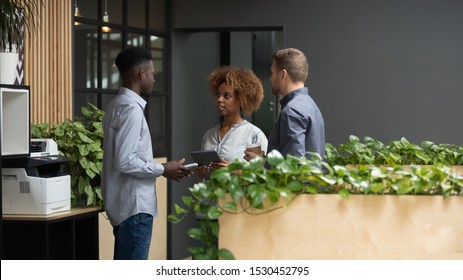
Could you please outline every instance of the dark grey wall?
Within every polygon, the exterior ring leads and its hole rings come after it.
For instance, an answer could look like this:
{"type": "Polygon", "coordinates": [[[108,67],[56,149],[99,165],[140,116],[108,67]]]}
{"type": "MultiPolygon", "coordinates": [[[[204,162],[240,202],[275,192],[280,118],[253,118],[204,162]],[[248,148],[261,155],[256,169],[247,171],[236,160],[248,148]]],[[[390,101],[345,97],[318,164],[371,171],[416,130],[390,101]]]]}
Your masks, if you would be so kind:
{"type": "MultiPolygon", "coordinates": [[[[190,150],[198,148],[204,131],[217,123],[216,111],[207,90],[206,79],[211,70],[219,65],[219,40],[216,33],[187,33],[178,29],[271,27],[283,26],[284,47],[296,47],[305,52],[310,62],[310,72],[307,84],[313,97],[321,108],[326,124],[326,141],[334,144],[345,143],[351,133],[360,137],[369,136],[386,143],[404,136],[414,144],[426,140],[463,145],[463,1],[459,0],[355,0],[284,0],[171,0],[173,21],[172,68],[173,157],[177,158],[188,155],[190,150]]],[[[195,220],[190,219],[181,225],[173,226],[170,233],[171,259],[184,258],[186,254],[183,248],[191,242],[185,235],[185,231],[195,220]]],[[[194,183],[190,181],[172,185],[170,203],[179,202],[181,195],[194,183]]]]}
{"type": "MultiPolygon", "coordinates": [[[[296,47],[305,52],[309,59],[311,68],[308,83],[312,95],[319,105],[325,117],[327,141],[335,144],[346,142],[349,135],[370,136],[386,143],[404,136],[412,142],[427,140],[443,143],[463,144],[462,110],[463,96],[463,0],[401,0],[383,1],[361,0],[354,1],[336,0],[303,1],[293,0],[280,1],[272,0],[213,0],[173,0],[172,5],[174,28],[198,28],[276,26],[284,26],[285,47],[296,47]]],[[[182,62],[172,68],[184,67],[182,62]]],[[[183,94],[173,91],[174,95],[183,94]]]]}
{"type": "MultiPolygon", "coordinates": [[[[172,110],[172,159],[179,159],[185,157],[188,163],[193,162],[190,155],[191,151],[201,149],[202,136],[207,130],[218,123],[219,117],[212,98],[208,91],[207,77],[211,71],[219,65],[219,36],[215,33],[195,33],[175,32],[173,38],[173,51],[172,64],[176,67],[172,67],[172,110]]],[[[195,225],[195,219],[193,214],[179,224],[168,224],[168,259],[182,259],[188,257],[186,248],[193,246],[193,240],[186,235],[186,230],[195,225]]],[[[174,213],[174,203],[181,205],[181,196],[189,194],[188,189],[198,181],[194,175],[181,183],[172,182],[169,191],[169,200],[172,206],[169,213],[174,213]]]]}

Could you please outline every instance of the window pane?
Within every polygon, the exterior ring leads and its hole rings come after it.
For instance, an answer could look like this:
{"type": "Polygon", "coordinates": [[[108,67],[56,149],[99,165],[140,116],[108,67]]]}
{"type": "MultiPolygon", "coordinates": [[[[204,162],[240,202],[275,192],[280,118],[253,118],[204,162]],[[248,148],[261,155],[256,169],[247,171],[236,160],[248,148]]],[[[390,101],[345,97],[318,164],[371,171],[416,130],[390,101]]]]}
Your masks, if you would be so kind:
{"type": "Polygon", "coordinates": [[[97,41],[98,31],[96,26],[85,25],[84,24],[75,26],[74,38],[75,62],[74,68],[75,78],[75,84],[76,88],[97,88],[98,86],[97,74],[98,52],[98,43],[97,41]]]}
{"type": "Polygon", "coordinates": [[[94,19],[96,20],[97,18],[98,5],[98,1],[92,0],[75,0],[75,8],[78,8],[79,13],[81,17],[85,18],[94,19]]]}
{"type": "Polygon", "coordinates": [[[165,1],[167,0],[150,0],[150,9],[149,20],[150,18],[149,24],[150,30],[156,31],[159,32],[166,32],[165,19],[166,12],[165,9],[165,1]]]}
{"type": "Polygon", "coordinates": [[[152,54],[155,70],[155,83],[152,95],[148,98],[145,113],[150,127],[153,144],[154,156],[161,157],[168,156],[168,133],[170,121],[169,114],[170,95],[167,91],[166,58],[166,39],[151,35],[166,32],[166,0],[76,0],[81,19],[90,19],[91,24],[74,25],[74,51],[75,55],[74,68],[75,77],[74,100],[74,116],[82,116],[81,108],[91,103],[105,111],[109,103],[117,94],[120,83],[120,76],[115,63],[115,58],[124,46],[130,47],[134,46],[148,48],[152,54]],[[107,32],[101,27],[106,25],[102,20],[106,11],[109,23],[107,32]],[[123,2],[128,6],[123,11],[123,2]]]}
{"type": "Polygon", "coordinates": [[[122,14],[122,0],[103,0],[103,11],[102,18],[105,13],[106,10],[109,18],[109,22],[113,23],[122,24],[123,19],[122,14]],[[105,9],[106,5],[107,3],[107,9],[105,9]]]}
{"type": "Polygon", "coordinates": [[[165,45],[164,47],[165,39],[154,36],[150,36],[150,40],[151,52],[153,59],[154,66],[155,70],[155,78],[154,91],[166,91],[166,79],[165,75],[166,71],[165,54],[164,49],[165,51],[165,45]]]}
{"type": "Polygon", "coordinates": [[[116,66],[115,65],[115,59],[117,55],[122,49],[122,36],[121,31],[112,29],[111,33],[102,33],[102,88],[107,89],[117,89],[119,86],[119,74],[116,66]]]}
{"type": "Polygon", "coordinates": [[[135,27],[145,29],[145,0],[132,0],[128,2],[128,25],[132,27],[135,27]]]}
{"type": "Polygon", "coordinates": [[[102,100],[101,99],[102,105],[101,103],[101,108],[104,112],[111,101],[117,94],[115,93],[113,94],[101,94],[102,100]]]}
{"type": "Polygon", "coordinates": [[[84,107],[88,107],[89,102],[90,103],[96,106],[98,105],[98,94],[94,92],[87,92],[75,91],[74,106],[74,116],[82,117],[83,116],[81,108],[84,107]]]}
{"type": "Polygon", "coordinates": [[[154,155],[156,157],[167,156],[167,123],[168,119],[167,112],[167,96],[162,95],[153,93],[148,99],[147,109],[145,109],[147,114],[147,121],[150,128],[151,138],[152,138],[154,155]]]}
{"type": "Polygon", "coordinates": [[[144,49],[145,41],[145,35],[132,33],[128,33],[127,36],[127,46],[138,47],[143,47],[144,49]]]}

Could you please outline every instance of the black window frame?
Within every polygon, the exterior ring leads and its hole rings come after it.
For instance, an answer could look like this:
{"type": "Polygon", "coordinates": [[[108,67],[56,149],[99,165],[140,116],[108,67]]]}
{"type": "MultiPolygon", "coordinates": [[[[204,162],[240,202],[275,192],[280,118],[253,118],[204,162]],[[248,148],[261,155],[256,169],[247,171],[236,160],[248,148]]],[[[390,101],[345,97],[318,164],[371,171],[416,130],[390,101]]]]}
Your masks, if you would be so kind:
{"type": "MultiPolygon", "coordinates": [[[[97,8],[98,19],[85,18],[85,16],[73,16],[73,33],[77,24],[83,24],[97,27],[97,33],[97,88],[77,87],[74,81],[73,90],[73,117],[81,116],[81,106],[85,106],[83,101],[88,99],[78,94],[95,94],[94,98],[95,102],[90,103],[103,110],[105,105],[103,101],[104,96],[114,96],[118,93],[118,89],[103,88],[102,82],[103,78],[103,63],[108,63],[103,58],[102,50],[103,46],[103,32],[101,27],[106,26],[116,30],[120,30],[122,35],[122,41],[121,50],[128,47],[127,42],[128,34],[139,34],[144,37],[144,47],[148,50],[152,50],[150,43],[151,37],[155,36],[163,39],[162,69],[157,69],[163,73],[162,89],[154,88],[150,97],[146,99],[147,103],[145,110],[145,116],[151,131],[151,135],[153,148],[153,157],[169,157],[171,149],[171,123],[172,123],[170,78],[168,74],[170,69],[170,34],[168,31],[168,18],[169,0],[163,0],[164,10],[164,32],[150,30],[150,0],[145,0],[145,28],[141,28],[127,25],[128,19],[129,0],[122,0],[122,24],[103,21],[105,0],[96,0],[98,1],[97,8]],[[149,118],[152,102],[161,102],[165,104],[163,115],[163,119],[153,119],[149,118]],[[160,123],[162,127],[158,130],[152,129],[157,125],[158,127],[160,123]]],[[[75,82],[76,72],[76,62],[74,58],[74,66],[73,77],[75,82]]],[[[73,35],[73,55],[75,58],[75,41],[73,35]]],[[[76,0],[71,0],[74,8],[76,0]]],[[[109,2],[113,0],[106,0],[109,2]]]]}

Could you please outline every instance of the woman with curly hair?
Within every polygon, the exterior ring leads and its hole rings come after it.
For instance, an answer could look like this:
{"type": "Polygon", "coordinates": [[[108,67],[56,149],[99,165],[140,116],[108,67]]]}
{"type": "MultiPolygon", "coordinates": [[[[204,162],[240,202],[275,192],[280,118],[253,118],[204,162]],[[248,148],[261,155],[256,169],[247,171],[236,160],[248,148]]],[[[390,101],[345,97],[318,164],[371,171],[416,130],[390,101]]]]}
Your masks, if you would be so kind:
{"type": "Polygon", "coordinates": [[[201,179],[214,169],[224,167],[236,159],[243,159],[246,146],[252,144],[260,144],[263,151],[267,150],[268,141],[265,135],[260,129],[243,118],[242,114],[250,114],[257,111],[263,99],[263,87],[261,81],[251,70],[243,68],[239,68],[231,66],[223,66],[214,70],[208,77],[209,91],[215,99],[218,111],[222,120],[218,125],[208,130],[203,137],[202,146],[202,150],[216,150],[222,160],[219,162],[214,162],[207,166],[200,166],[196,169],[196,173],[201,179]]]}
{"type": "MultiPolygon", "coordinates": [[[[215,150],[221,158],[221,162],[213,162],[206,166],[199,166],[194,170],[200,180],[207,178],[212,170],[226,166],[236,159],[243,159],[246,146],[253,144],[261,144],[261,151],[267,151],[268,141],[265,135],[260,129],[243,118],[242,114],[250,114],[258,109],[263,99],[263,87],[261,81],[251,70],[247,69],[230,66],[223,66],[216,69],[209,75],[208,80],[209,90],[216,102],[217,109],[221,118],[221,122],[216,126],[211,128],[204,134],[202,144],[202,150],[215,150]]],[[[217,248],[218,244],[217,237],[211,232],[211,240],[204,244],[196,240],[196,246],[206,251],[211,245],[217,248]]],[[[195,213],[200,226],[207,215],[199,210],[195,213]]],[[[217,201],[202,201],[206,204],[215,204],[217,201]]],[[[207,227],[203,224],[205,228],[212,230],[212,226],[207,227]]],[[[192,259],[196,259],[194,255],[192,259]]]]}

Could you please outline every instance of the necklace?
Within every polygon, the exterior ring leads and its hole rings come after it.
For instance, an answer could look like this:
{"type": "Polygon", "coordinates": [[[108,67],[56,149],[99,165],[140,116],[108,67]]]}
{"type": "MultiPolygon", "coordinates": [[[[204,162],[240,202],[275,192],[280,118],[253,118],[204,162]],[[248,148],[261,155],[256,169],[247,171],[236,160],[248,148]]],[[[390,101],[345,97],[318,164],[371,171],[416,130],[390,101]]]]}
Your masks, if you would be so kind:
{"type": "MultiPolygon", "coordinates": [[[[238,121],[233,122],[230,126],[231,127],[233,127],[237,125],[238,124],[242,123],[244,121],[245,120],[240,118],[238,121]]],[[[220,127],[224,127],[224,121],[221,121],[220,123],[220,127]]]]}

